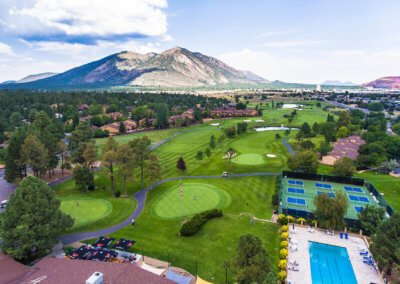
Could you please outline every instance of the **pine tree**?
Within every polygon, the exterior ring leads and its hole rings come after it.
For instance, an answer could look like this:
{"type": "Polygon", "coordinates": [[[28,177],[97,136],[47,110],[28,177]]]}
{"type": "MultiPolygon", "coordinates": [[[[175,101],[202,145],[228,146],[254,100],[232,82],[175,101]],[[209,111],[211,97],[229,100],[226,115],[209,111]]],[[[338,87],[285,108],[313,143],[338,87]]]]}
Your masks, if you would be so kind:
{"type": "Polygon", "coordinates": [[[145,161],[149,158],[150,152],[150,147],[151,141],[148,137],[148,136],[144,135],[144,136],[135,139],[130,142],[129,144],[132,148],[134,153],[135,161],[140,166],[141,180],[141,189],[144,189],[144,167],[145,161]]]}
{"type": "Polygon", "coordinates": [[[127,196],[126,185],[126,180],[132,177],[135,164],[135,159],[134,155],[133,150],[128,144],[120,144],[122,145],[118,145],[116,153],[116,163],[118,167],[119,171],[123,178],[124,188],[124,196],[127,196]]]}
{"type": "Polygon", "coordinates": [[[148,176],[151,187],[151,190],[154,181],[161,178],[162,167],[161,166],[159,162],[159,160],[157,156],[153,154],[150,154],[149,158],[146,162],[146,172],[148,176]]]}
{"type": "Polygon", "coordinates": [[[185,162],[184,161],[182,157],[178,159],[177,164],[177,169],[182,170],[180,171],[184,171],[186,168],[185,162]]]}
{"type": "Polygon", "coordinates": [[[106,144],[103,148],[103,154],[101,162],[101,164],[108,173],[109,173],[111,182],[112,195],[114,196],[114,162],[116,162],[116,150],[118,145],[114,138],[111,135],[107,140],[106,144]]]}
{"type": "Polygon", "coordinates": [[[2,215],[2,221],[0,224],[1,236],[3,240],[2,248],[5,253],[10,254],[13,258],[27,262],[50,252],[53,247],[59,240],[59,234],[67,229],[72,227],[74,221],[70,216],[63,213],[60,209],[60,201],[56,197],[53,190],[44,182],[34,177],[26,177],[20,184],[15,193],[11,195],[6,208],[2,215]]]}

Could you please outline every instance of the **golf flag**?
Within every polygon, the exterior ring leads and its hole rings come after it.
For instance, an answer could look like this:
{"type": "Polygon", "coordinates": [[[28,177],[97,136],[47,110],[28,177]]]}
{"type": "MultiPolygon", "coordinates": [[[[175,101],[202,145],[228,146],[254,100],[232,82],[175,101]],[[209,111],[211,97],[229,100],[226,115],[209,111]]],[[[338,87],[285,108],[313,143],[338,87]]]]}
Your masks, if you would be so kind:
{"type": "Polygon", "coordinates": [[[180,197],[182,200],[182,188],[181,179],[180,182],[180,197]]]}

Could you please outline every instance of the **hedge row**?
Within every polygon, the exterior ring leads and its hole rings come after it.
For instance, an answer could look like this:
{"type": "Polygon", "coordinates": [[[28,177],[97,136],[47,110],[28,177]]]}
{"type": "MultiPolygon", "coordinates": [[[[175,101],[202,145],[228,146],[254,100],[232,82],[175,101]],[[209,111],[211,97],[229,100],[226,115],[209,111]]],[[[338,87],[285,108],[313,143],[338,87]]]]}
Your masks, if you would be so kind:
{"type": "Polygon", "coordinates": [[[222,217],[223,213],[222,210],[214,209],[210,210],[208,210],[201,213],[197,214],[190,219],[190,220],[183,224],[180,231],[180,235],[183,236],[191,236],[197,233],[206,222],[211,219],[219,217],[222,217]]]}

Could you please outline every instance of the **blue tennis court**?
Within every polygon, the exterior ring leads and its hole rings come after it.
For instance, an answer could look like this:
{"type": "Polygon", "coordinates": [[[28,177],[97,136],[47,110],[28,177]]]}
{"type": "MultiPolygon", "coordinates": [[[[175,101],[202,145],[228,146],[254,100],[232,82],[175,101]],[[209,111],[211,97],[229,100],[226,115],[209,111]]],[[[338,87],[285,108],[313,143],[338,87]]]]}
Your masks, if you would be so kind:
{"type": "Polygon", "coordinates": [[[288,179],[288,184],[293,185],[304,186],[304,185],[303,181],[289,180],[288,179]]]}
{"type": "Polygon", "coordinates": [[[356,201],[369,203],[369,202],[368,198],[364,197],[365,196],[360,196],[348,195],[350,200],[352,201],[356,201]]]}
{"type": "Polygon", "coordinates": [[[363,207],[359,206],[356,206],[354,207],[357,213],[359,213],[363,207]]]}
{"type": "Polygon", "coordinates": [[[332,189],[332,186],[329,184],[315,183],[315,187],[317,188],[326,189],[332,189]]]}
{"type": "Polygon", "coordinates": [[[289,186],[288,191],[289,193],[304,194],[305,192],[305,190],[304,189],[294,188],[290,188],[289,186]]]}
{"type": "Polygon", "coordinates": [[[362,189],[358,187],[350,187],[346,186],[343,188],[347,191],[352,192],[363,193],[362,189]]]}
{"type": "Polygon", "coordinates": [[[306,205],[306,203],[305,199],[298,198],[288,197],[287,199],[287,203],[297,204],[302,205],[306,205]]]}
{"type": "Polygon", "coordinates": [[[318,196],[319,195],[324,193],[328,194],[329,197],[334,198],[335,197],[335,193],[329,192],[327,192],[317,191],[318,196]]]}

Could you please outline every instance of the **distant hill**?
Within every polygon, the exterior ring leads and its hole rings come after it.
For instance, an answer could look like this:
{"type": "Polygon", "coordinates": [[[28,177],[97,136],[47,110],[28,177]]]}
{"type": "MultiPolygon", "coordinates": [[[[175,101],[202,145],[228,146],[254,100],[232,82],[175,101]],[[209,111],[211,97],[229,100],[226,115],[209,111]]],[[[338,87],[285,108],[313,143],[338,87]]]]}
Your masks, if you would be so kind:
{"type": "Polygon", "coordinates": [[[47,78],[55,75],[59,73],[46,72],[48,73],[41,73],[37,74],[29,75],[19,80],[15,81],[15,83],[26,83],[35,81],[47,78]]]}
{"type": "Polygon", "coordinates": [[[358,85],[354,83],[349,81],[343,82],[342,82],[338,80],[326,80],[328,81],[324,81],[321,85],[338,86],[356,86],[358,85]]]}
{"type": "Polygon", "coordinates": [[[362,87],[382,88],[383,89],[400,89],[400,76],[391,76],[389,77],[383,77],[373,81],[363,84],[362,87]]]}
{"type": "Polygon", "coordinates": [[[187,87],[200,87],[242,84],[248,86],[257,86],[259,83],[268,81],[255,74],[248,71],[240,71],[230,66],[215,58],[211,57],[179,47],[175,47],[158,54],[154,53],[140,54],[127,51],[111,55],[102,59],[71,69],[65,72],[37,80],[32,80],[28,82],[29,78],[24,78],[25,82],[19,82],[7,84],[7,88],[13,87],[23,88],[48,89],[99,88],[118,86],[159,87],[170,87],[174,88],[187,87]]]}

